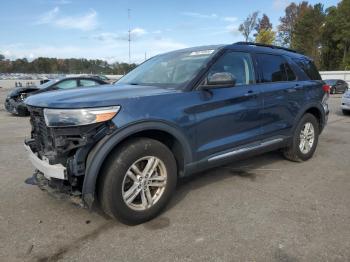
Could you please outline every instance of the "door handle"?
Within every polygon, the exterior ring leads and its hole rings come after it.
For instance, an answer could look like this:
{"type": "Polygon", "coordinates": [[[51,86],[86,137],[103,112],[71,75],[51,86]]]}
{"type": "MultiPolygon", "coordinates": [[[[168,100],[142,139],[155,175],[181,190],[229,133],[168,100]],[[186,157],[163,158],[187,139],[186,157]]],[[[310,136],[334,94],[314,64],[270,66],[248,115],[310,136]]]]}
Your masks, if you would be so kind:
{"type": "Polygon", "coordinates": [[[254,94],[254,91],[252,90],[248,90],[250,91],[246,91],[248,92],[243,95],[247,96],[250,96],[254,94]]]}

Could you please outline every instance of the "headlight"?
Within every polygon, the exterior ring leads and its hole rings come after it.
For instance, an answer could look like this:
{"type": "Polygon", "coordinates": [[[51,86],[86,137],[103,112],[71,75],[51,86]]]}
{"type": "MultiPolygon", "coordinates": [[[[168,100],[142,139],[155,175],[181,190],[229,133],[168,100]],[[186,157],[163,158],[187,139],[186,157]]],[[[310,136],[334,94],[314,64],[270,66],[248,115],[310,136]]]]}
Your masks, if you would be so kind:
{"type": "Polygon", "coordinates": [[[58,127],[77,126],[86,125],[95,123],[104,122],[110,120],[117,114],[120,109],[120,106],[113,106],[109,107],[92,108],[76,109],[44,109],[44,114],[46,125],[50,127],[58,127]]]}

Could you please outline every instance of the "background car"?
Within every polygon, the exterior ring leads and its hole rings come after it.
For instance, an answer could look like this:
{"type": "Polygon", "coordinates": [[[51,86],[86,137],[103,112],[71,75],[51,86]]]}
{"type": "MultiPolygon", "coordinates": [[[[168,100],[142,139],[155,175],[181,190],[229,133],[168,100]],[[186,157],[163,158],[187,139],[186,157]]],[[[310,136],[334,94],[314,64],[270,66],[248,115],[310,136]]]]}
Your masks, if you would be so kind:
{"type": "Polygon", "coordinates": [[[345,93],[348,89],[348,84],[344,80],[334,79],[326,79],[328,80],[324,80],[331,88],[330,93],[332,94],[341,93],[345,93]]]}
{"type": "Polygon", "coordinates": [[[93,76],[81,76],[77,77],[71,77],[56,79],[51,80],[41,85],[37,86],[18,87],[11,91],[7,97],[5,101],[5,107],[7,111],[11,113],[16,115],[23,116],[30,115],[25,104],[24,101],[27,97],[36,94],[49,91],[64,89],[70,89],[80,87],[88,87],[92,86],[108,84],[107,82],[103,80],[99,77],[93,76]]]}
{"type": "Polygon", "coordinates": [[[348,89],[347,93],[346,91],[342,98],[341,105],[342,111],[344,115],[350,115],[350,92],[348,89]]]}

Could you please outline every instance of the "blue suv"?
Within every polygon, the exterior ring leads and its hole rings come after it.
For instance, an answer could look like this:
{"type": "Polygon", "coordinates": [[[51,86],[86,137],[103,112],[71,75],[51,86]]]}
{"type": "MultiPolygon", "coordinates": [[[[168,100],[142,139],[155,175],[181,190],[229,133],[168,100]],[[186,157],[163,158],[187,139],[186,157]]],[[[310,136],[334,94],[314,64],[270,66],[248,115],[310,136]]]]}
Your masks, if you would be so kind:
{"type": "Polygon", "coordinates": [[[32,127],[31,138],[24,142],[29,157],[36,170],[34,177],[37,184],[42,188],[53,187],[59,192],[64,192],[79,197],[84,205],[90,207],[97,202],[107,214],[129,224],[141,223],[151,219],[161,212],[174,193],[178,178],[268,151],[280,149],[287,159],[300,162],[310,159],[315,152],[319,135],[327,123],[329,86],[325,85],[312,61],[308,58],[291,50],[274,46],[242,42],[229,45],[207,46],[180,50],[156,56],[148,60],[126,75],[114,85],[49,92],[32,96],[26,99],[32,127]]]}

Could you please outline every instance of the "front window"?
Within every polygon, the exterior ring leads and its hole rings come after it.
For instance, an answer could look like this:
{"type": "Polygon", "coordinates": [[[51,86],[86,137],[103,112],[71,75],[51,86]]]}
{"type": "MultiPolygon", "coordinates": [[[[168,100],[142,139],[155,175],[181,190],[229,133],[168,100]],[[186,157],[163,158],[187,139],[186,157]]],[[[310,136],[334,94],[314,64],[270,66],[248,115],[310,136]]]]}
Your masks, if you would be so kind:
{"type": "Polygon", "coordinates": [[[67,89],[76,88],[77,86],[77,81],[74,79],[67,79],[69,80],[64,80],[55,85],[55,87],[59,88],[60,89],[67,89]]]}
{"type": "Polygon", "coordinates": [[[122,84],[141,85],[153,85],[173,87],[179,87],[187,83],[194,78],[199,71],[209,60],[215,52],[214,48],[206,50],[177,52],[161,55],[154,57],[140,65],[118,81],[116,85],[122,84]]]}
{"type": "Polygon", "coordinates": [[[54,80],[50,80],[46,82],[45,83],[38,86],[40,89],[43,89],[53,85],[60,80],[58,79],[52,79],[54,80]]]}
{"type": "Polygon", "coordinates": [[[250,54],[242,52],[227,52],[218,59],[213,65],[210,69],[208,73],[208,77],[209,77],[217,73],[230,73],[235,80],[235,86],[254,84],[255,82],[255,76],[253,64],[250,54]]]}

